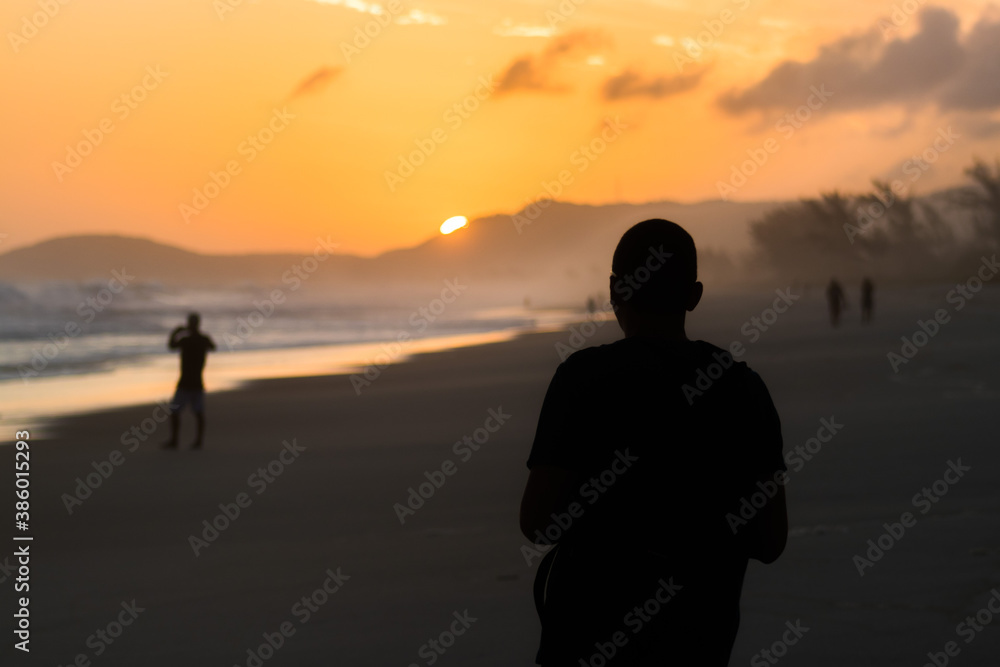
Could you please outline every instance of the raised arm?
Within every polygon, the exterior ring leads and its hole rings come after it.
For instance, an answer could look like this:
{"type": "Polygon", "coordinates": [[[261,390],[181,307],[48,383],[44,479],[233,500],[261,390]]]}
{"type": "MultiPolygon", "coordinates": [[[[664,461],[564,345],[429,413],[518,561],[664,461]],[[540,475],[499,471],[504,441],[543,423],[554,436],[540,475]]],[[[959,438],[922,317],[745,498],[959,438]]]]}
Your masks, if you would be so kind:
{"type": "Polygon", "coordinates": [[[173,350],[179,349],[180,345],[179,346],[180,340],[179,335],[186,330],[186,327],[182,325],[175,328],[171,333],[168,340],[168,349],[173,350]]]}

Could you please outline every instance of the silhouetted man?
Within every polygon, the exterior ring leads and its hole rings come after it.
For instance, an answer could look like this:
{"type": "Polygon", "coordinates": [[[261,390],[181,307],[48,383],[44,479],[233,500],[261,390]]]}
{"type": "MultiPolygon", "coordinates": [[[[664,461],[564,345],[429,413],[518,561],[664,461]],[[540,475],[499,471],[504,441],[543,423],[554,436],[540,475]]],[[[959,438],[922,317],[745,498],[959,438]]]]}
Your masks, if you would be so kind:
{"type": "Polygon", "coordinates": [[[187,326],[179,326],[171,332],[167,346],[171,350],[180,350],[181,375],[171,405],[171,438],[163,445],[168,448],[177,448],[180,414],[186,405],[190,405],[195,415],[197,424],[197,435],[193,447],[198,449],[202,446],[205,426],[204,405],[204,389],[202,374],[208,352],[216,349],[214,342],[199,330],[200,316],[196,313],[190,313],[187,326]]]}
{"type": "Polygon", "coordinates": [[[872,317],[874,302],[874,284],[869,278],[865,277],[862,282],[861,289],[861,299],[862,323],[869,323],[872,317]]]}
{"type": "Polygon", "coordinates": [[[840,314],[846,305],[846,298],[843,289],[838,281],[833,277],[827,287],[826,292],[831,321],[831,325],[835,328],[839,325],[840,314]]]}
{"type": "Polygon", "coordinates": [[[704,286],[696,280],[696,250],[692,239],[679,225],[663,220],[648,220],[628,229],[614,252],[610,285],[612,304],[625,337],[613,344],[579,350],[558,367],[544,400],[528,462],[530,472],[521,505],[520,523],[523,534],[537,544],[556,544],[540,563],[534,589],[543,632],[536,662],[546,667],[606,664],[610,667],[661,665],[725,666],[739,625],[739,599],[749,557],[770,563],[782,553],[787,537],[782,442],[778,416],[762,379],[727,351],[703,341],[690,341],[685,334],[685,315],[699,304],[704,286]]]}

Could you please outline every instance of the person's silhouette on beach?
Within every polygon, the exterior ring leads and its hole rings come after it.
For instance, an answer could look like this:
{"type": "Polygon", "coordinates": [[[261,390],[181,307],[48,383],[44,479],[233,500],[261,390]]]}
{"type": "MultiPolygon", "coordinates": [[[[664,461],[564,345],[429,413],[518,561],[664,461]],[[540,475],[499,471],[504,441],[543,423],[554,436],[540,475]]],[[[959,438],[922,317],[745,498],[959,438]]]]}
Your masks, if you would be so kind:
{"type": "MultiPolygon", "coordinates": [[[[696,280],[696,252],[693,240],[682,227],[666,220],[647,220],[626,231],[614,253],[610,285],[612,305],[625,337],[612,344],[579,350],[558,367],[544,400],[528,462],[530,472],[521,505],[520,524],[523,534],[536,544],[556,544],[542,559],[535,581],[535,599],[543,630],[536,661],[545,667],[605,664],[612,666],[668,664],[726,666],[737,631],[742,584],[749,557],[770,563],[782,553],[787,537],[782,442],[778,415],[762,379],[725,349],[685,336],[685,315],[699,304],[704,286],[696,280]]],[[[526,545],[521,553],[539,555],[526,545]]]]}
{"type": "Polygon", "coordinates": [[[171,437],[163,446],[167,448],[177,448],[181,410],[189,404],[196,418],[197,434],[192,448],[202,447],[205,427],[203,370],[208,352],[216,350],[215,342],[199,330],[200,317],[196,312],[188,315],[188,326],[179,326],[172,331],[169,337],[168,346],[169,350],[179,350],[181,373],[171,404],[171,437]]]}
{"type": "Polygon", "coordinates": [[[842,311],[846,306],[846,297],[843,288],[835,278],[832,278],[827,288],[826,293],[830,315],[831,325],[835,328],[839,325],[840,317],[842,311]]]}
{"type": "Polygon", "coordinates": [[[872,319],[874,304],[874,285],[870,278],[865,277],[862,282],[861,289],[861,313],[863,323],[869,323],[872,319]]]}

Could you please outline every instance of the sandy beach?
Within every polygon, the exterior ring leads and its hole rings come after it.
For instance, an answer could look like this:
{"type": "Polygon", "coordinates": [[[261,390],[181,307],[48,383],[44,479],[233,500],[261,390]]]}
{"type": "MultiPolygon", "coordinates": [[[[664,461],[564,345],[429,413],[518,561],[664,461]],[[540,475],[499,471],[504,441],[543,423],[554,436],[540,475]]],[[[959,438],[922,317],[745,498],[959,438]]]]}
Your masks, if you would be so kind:
{"type": "MultiPolygon", "coordinates": [[[[527,471],[524,466],[544,392],[565,348],[609,342],[622,335],[614,322],[521,336],[512,341],[426,354],[385,369],[359,396],[347,375],[266,380],[208,396],[208,432],[204,451],[161,451],[168,429],[157,406],[147,405],[65,418],[46,426],[47,439],[32,440],[31,665],[353,665],[532,665],[539,631],[530,591],[534,570],[523,557],[516,513],[527,471]]],[[[986,289],[960,311],[896,373],[886,358],[944,303],[944,291],[929,288],[917,294],[885,292],[874,325],[861,327],[853,310],[840,330],[830,330],[819,293],[806,294],[764,330],[745,324],[764,313],[776,297],[705,304],[690,320],[688,335],[717,343],[744,342],[747,362],[764,376],[781,416],[786,452],[799,450],[788,487],[791,533],[786,553],[770,567],[751,562],[743,593],[743,618],[731,665],[923,665],[936,652],[960,665],[992,665],[1000,653],[1000,613],[983,612],[1000,582],[1000,458],[996,445],[998,295],[986,289]]],[[[8,546],[0,586],[12,602],[15,575],[8,546]]],[[[711,475],[712,455],[706,451],[704,470],[692,473],[711,475]]],[[[4,474],[3,497],[12,498],[10,475],[4,474]]],[[[180,442],[191,441],[189,416],[180,442]]]]}

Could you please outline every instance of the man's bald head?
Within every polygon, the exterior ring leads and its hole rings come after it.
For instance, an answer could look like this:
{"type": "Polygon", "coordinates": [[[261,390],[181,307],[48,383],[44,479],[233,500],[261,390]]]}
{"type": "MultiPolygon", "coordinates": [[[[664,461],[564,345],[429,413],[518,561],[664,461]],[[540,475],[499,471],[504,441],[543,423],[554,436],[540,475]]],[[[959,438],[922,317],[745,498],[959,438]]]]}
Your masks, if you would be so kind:
{"type": "Polygon", "coordinates": [[[616,248],[612,262],[612,279],[611,300],[616,307],[627,307],[638,312],[673,312],[686,310],[697,281],[697,262],[695,245],[691,236],[680,226],[673,222],[661,219],[650,219],[634,225],[623,235],[616,248]]]}

